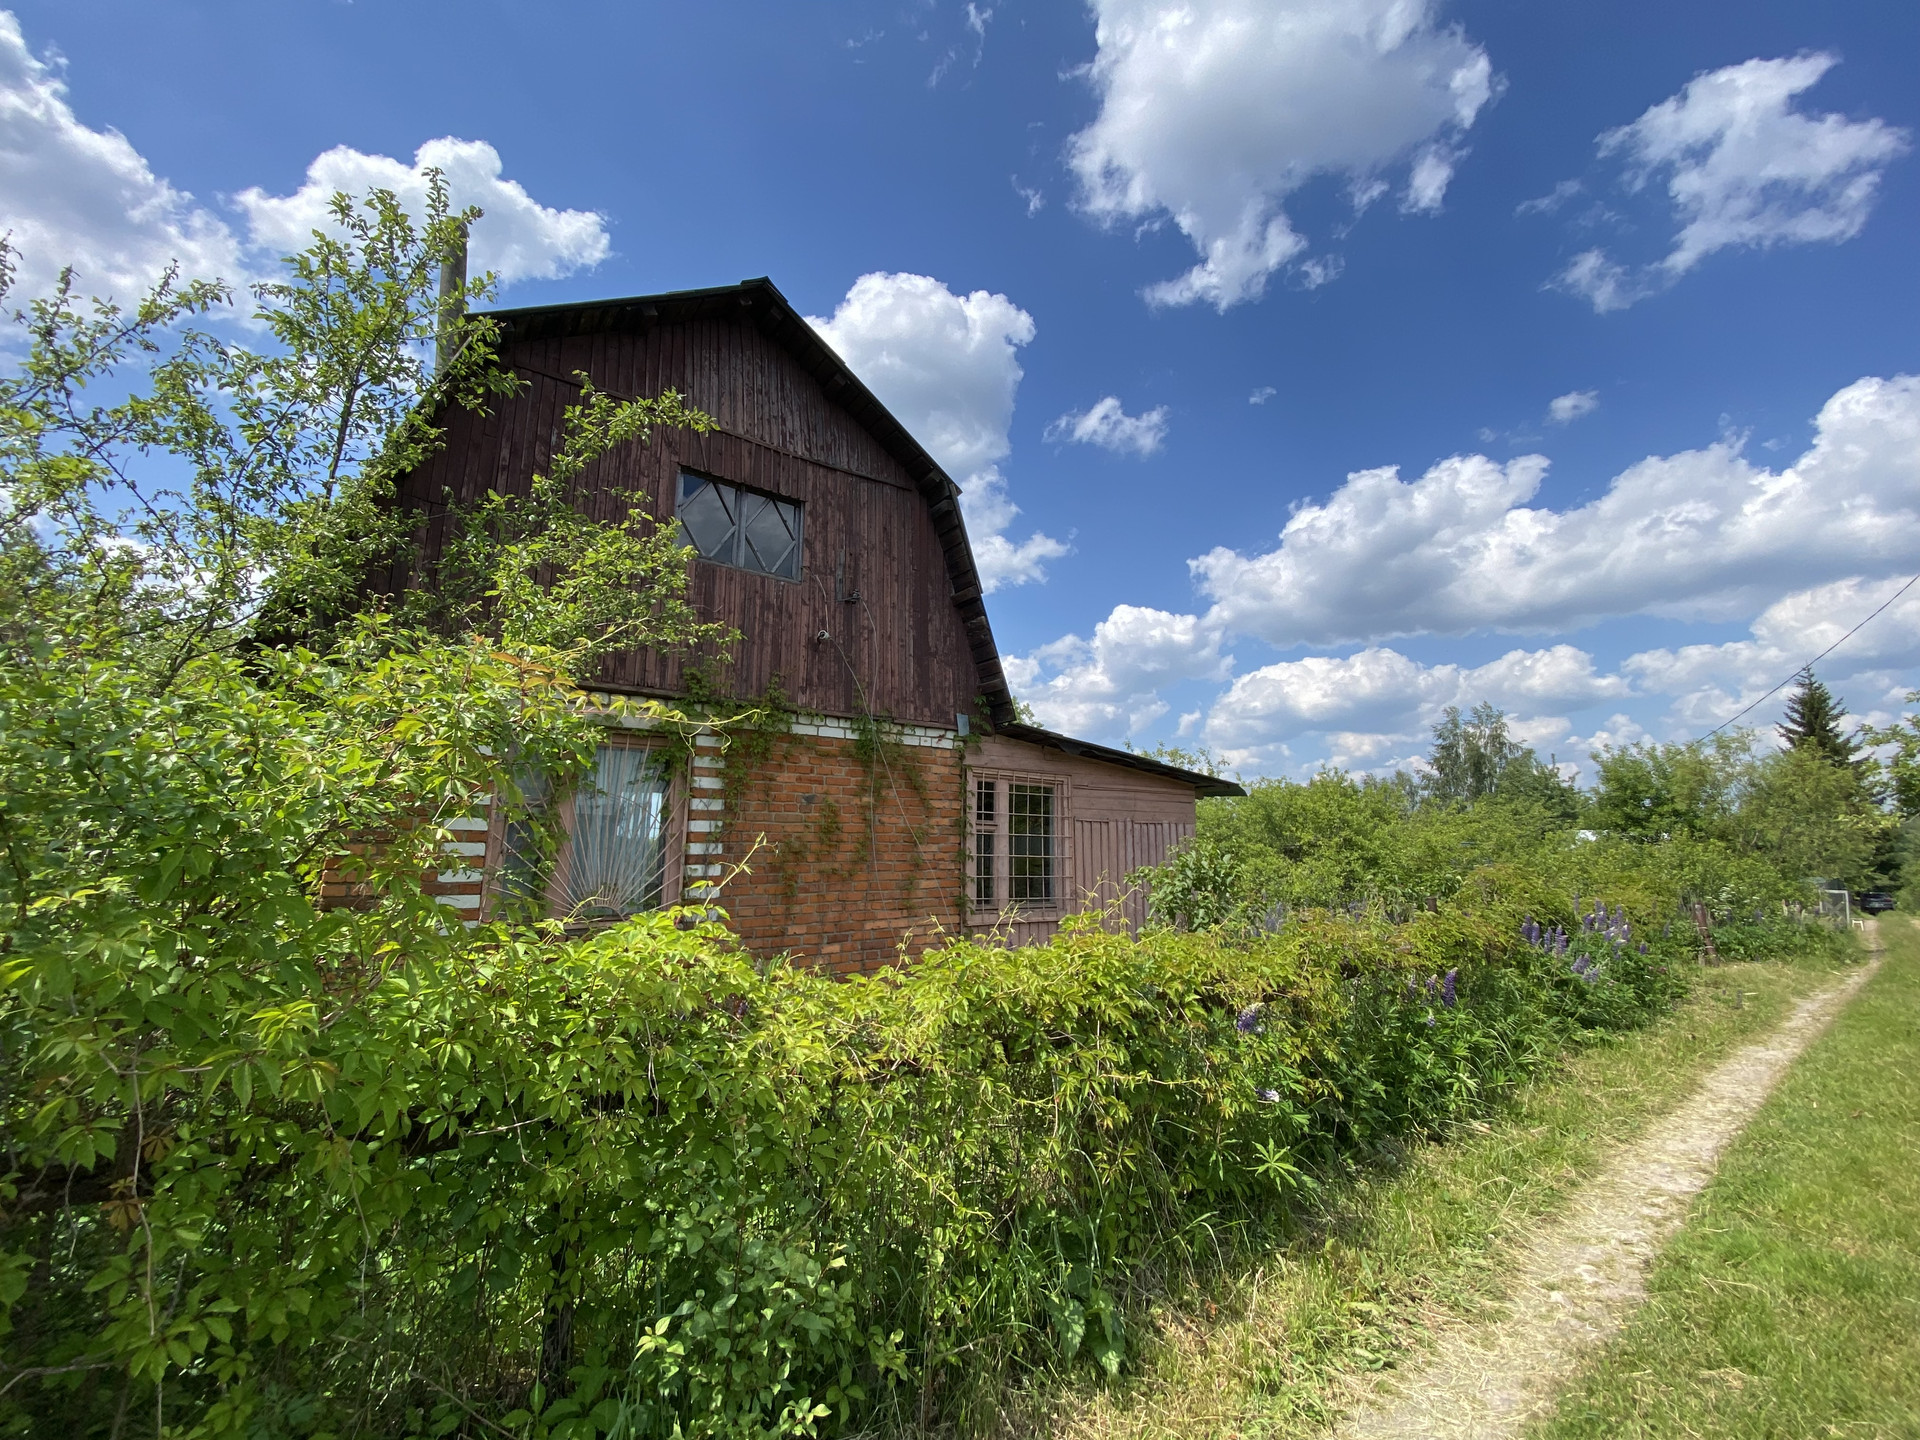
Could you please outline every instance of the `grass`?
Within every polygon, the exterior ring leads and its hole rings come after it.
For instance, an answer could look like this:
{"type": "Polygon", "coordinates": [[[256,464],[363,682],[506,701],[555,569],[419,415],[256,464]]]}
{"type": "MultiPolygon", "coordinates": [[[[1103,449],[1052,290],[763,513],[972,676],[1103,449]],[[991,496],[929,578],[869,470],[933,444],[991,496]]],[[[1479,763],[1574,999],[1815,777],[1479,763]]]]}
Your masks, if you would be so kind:
{"type": "Polygon", "coordinates": [[[1579,1051],[1521,1093],[1498,1115],[1328,1187],[1320,1207],[1281,1248],[1259,1257],[1226,1257],[1218,1273],[1148,1307],[1153,1335],[1133,1373],[1111,1387],[1039,1385],[1003,1410],[1002,1430],[1084,1440],[1307,1435],[1337,1416],[1369,1373],[1394,1365],[1441,1316],[1475,1315],[1494,1303],[1502,1251],[1600,1165],[1615,1145],[1686,1094],[1701,1073],[1738,1046],[1778,1025],[1797,998],[1831,980],[1831,965],[1807,963],[1728,966],[1706,972],[1689,1002],[1647,1029],[1579,1051]]]}
{"type": "Polygon", "coordinates": [[[1729,1151],[1686,1225],[1655,1265],[1648,1304],[1566,1392],[1554,1417],[1529,1433],[1533,1440],[1583,1440],[1587,1437],[1903,1437],[1920,1436],[1920,1062],[1920,932],[1908,919],[1889,917],[1881,926],[1889,951],[1885,967],[1798,1063],[1729,1151]]]}

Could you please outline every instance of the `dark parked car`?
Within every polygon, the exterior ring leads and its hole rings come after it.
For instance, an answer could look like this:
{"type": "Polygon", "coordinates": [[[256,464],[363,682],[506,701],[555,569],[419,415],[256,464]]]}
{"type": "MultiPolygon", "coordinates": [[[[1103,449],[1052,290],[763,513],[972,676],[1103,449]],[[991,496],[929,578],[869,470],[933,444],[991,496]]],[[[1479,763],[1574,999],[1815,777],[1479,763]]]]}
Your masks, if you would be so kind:
{"type": "Polygon", "coordinates": [[[1897,903],[1894,896],[1885,892],[1872,891],[1859,893],[1855,898],[1856,908],[1865,913],[1875,915],[1894,910],[1897,903]]]}

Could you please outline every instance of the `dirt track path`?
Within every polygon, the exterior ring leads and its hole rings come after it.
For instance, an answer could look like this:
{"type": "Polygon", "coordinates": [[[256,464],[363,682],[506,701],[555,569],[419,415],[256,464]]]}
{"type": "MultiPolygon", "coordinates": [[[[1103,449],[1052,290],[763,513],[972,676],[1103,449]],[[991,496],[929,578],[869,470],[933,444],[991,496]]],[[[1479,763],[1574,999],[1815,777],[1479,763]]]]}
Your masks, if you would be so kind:
{"type": "Polygon", "coordinates": [[[1706,1079],[1694,1095],[1647,1130],[1571,1200],[1567,1209],[1517,1258],[1507,1296],[1511,1312],[1502,1321],[1443,1329],[1431,1354],[1379,1386],[1369,1405],[1331,1432],[1338,1440],[1480,1440],[1517,1435],[1527,1422],[1548,1408],[1584,1352],[1616,1331],[1643,1298],[1651,1261],[1684,1220],[1691,1199],[1710,1180],[1723,1148],[1739,1133],[1787,1069],[1878,968],[1882,957],[1876,923],[1868,922],[1867,945],[1874,953],[1869,965],[1803,1001],[1774,1034],[1735,1053],[1706,1079]]]}

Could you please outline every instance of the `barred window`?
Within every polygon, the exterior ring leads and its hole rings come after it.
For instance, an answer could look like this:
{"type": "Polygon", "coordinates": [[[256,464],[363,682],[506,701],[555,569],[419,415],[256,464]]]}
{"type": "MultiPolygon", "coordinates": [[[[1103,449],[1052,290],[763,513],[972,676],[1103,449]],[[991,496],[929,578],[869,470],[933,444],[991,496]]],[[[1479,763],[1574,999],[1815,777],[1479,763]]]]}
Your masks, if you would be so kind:
{"type": "Polygon", "coordinates": [[[998,831],[996,801],[996,782],[990,779],[980,779],[975,781],[973,868],[973,898],[977,905],[992,905],[996,900],[996,855],[998,831]]]}
{"type": "Polygon", "coordinates": [[[1016,902],[1051,904],[1055,893],[1055,837],[1054,786],[1041,784],[1013,782],[1008,785],[1008,842],[1009,898],[1016,902]]]}
{"type": "Polygon", "coordinates": [[[668,776],[662,751],[631,745],[599,746],[594,771],[582,781],[573,799],[572,822],[556,877],[561,914],[585,919],[622,917],[661,906],[664,887],[668,812],[668,776]]]}
{"type": "Polygon", "coordinates": [[[1057,905],[1064,858],[1060,847],[1064,782],[976,775],[971,779],[969,825],[971,843],[966,882],[971,903],[978,910],[996,910],[1006,905],[1047,910],[1057,905]]]}
{"type": "Polygon", "coordinates": [[[757,573],[797,580],[801,571],[802,507],[799,503],[753,492],[683,470],[680,476],[676,514],[686,539],[704,559],[757,573]]]}

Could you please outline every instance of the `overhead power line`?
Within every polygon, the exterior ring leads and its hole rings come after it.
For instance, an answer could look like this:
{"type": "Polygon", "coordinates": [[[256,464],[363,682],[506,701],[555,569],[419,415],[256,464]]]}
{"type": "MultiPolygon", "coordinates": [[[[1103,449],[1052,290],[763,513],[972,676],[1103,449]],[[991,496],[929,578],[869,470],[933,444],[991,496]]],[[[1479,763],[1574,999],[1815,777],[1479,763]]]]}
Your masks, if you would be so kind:
{"type": "Polygon", "coordinates": [[[1708,738],[1726,728],[1774,695],[1831,653],[1884,611],[1916,584],[1920,582],[1920,574],[1910,579],[1883,603],[1824,650],[1737,713],[1706,734],[1708,738]]]}

